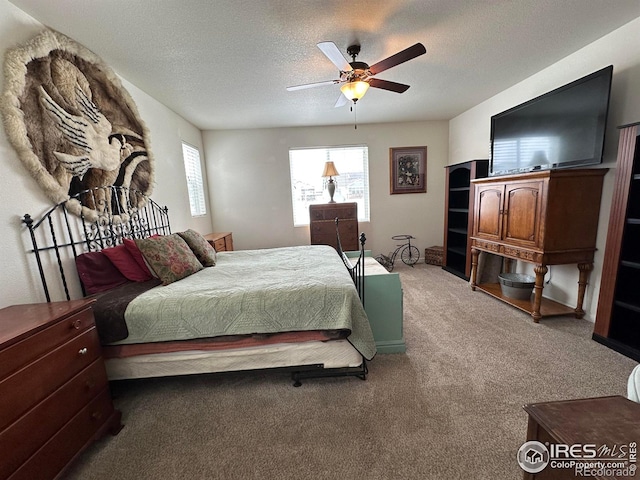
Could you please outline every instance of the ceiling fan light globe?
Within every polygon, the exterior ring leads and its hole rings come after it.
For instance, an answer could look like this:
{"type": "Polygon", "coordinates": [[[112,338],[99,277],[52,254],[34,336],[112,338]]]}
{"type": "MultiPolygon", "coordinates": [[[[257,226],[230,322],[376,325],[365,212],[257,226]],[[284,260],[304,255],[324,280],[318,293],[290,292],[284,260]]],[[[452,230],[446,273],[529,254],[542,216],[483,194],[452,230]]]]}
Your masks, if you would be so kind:
{"type": "Polygon", "coordinates": [[[356,101],[360,99],[364,96],[367,91],[369,87],[369,83],[364,81],[352,81],[344,84],[341,88],[342,93],[351,101],[356,101]]]}

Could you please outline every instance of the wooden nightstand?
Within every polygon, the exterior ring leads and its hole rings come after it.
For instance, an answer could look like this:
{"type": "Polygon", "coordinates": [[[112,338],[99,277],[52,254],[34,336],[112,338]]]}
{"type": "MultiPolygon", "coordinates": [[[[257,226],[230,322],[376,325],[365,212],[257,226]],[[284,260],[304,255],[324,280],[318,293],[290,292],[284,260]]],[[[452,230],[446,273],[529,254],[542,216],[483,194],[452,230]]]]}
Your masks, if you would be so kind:
{"type": "Polygon", "coordinates": [[[216,252],[229,251],[233,251],[233,247],[232,232],[224,232],[222,233],[209,233],[203,237],[215,248],[216,252]]]}
{"type": "Polygon", "coordinates": [[[55,478],[84,448],[108,431],[115,435],[121,428],[121,413],[114,409],[110,395],[106,373],[92,311],[93,298],[73,301],[18,305],[0,309],[0,450],[4,459],[0,463],[0,478],[24,479],[55,478]]]}

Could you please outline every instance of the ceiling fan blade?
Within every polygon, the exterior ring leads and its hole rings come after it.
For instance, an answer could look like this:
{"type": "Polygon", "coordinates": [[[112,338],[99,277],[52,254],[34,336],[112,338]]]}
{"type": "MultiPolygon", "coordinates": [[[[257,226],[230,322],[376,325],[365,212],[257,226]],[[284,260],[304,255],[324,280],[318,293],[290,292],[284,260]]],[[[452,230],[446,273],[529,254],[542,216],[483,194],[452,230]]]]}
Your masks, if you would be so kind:
{"type": "Polygon", "coordinates": [[[368,81],[371,87],[383,89],[391,91],[398,93],[402,93],[411,87],[408,85],[379,79],[375,78],[370,78],[368,81]]]}
{"type": "Polygon", "coordinates": [[[285,88],[289,91],[293,91],[322,86],[332,85],[336,84],[341,83],[341,80],[330,80],[328,81],[318,82],[300,85],[287,87],[285,88]]]}
{"type": "Polygon", "coordinates": [[[351,71],[352,67],[344,56],[333,42],[328,41],[326,42],[321,42],[317,44],[318,47],[337,68],[341,71],[351,71]]]}
{"type": "Polygon", "coordinates": [[[334,106],[334,108],[338,108],[343,106],[347,104],[349,101],[349,100],[345,95],[341,93],[334,106]]]}
{"type": "Polygon", "coordinates": [[[426,48],[420,43],[416,43],[416,44],[389,57],[373,65],[369,68],[370,72],[374,75],[395,66],[417,57],[426,53],[426,48]]]}

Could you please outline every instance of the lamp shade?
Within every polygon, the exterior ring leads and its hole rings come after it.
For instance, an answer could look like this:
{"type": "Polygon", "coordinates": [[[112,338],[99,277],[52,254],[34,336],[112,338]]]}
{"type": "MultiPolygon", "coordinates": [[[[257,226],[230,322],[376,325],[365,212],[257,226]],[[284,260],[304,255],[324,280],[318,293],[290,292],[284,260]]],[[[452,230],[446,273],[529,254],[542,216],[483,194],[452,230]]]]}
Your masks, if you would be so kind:
{"type": "Polygon", "coordinates": [[[323,177],[325,177],[338,176],[339,174],[336,169],[333,161],[328,161],[325,163],[324,170],[322,176],[323,177]]]}
{"type": "Polygon", "coordinates": [[[363,97],[367,91],[369,87],[369,83],[364,81],[353,81],[344,84],[341,88],[342,93],[350,100],[355,102],[363,97]]]}

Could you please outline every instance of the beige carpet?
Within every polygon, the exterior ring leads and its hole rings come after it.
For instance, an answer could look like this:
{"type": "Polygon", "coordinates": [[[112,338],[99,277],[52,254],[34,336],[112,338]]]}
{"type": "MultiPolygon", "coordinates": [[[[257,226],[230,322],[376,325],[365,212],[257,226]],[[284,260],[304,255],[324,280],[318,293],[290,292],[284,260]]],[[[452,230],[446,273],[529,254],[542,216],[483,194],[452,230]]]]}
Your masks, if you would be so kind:
{"type": "Polygon", "coordinates": [[[264,372],[197,376],[121,382],[112,386],[116,404],[123,414],[124,428],[117,437],[107,437],[85,452],[67,474],[70,479],[389,479],[520,479],[523,475],[514,458],[525,438],[527,417],[522,408],[524,403],[626,393],[626,380],[637,363],[591,340],[592,323],[568,317],[551,318],[534,325],[529,316],[480,292],[472,292],[466,282],[434,266],[419,264],[413,269],[397,265],[404,289],[406,354],[379,355],[371,362],[368,381],[351,378],[307,380],[301,388],[293,388],[286,373],[264,372]]]}

